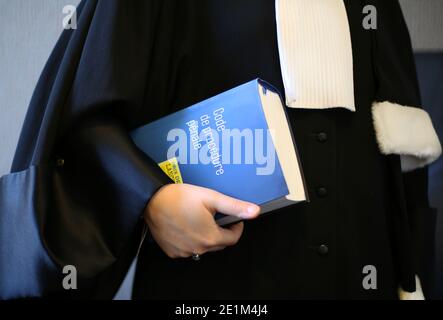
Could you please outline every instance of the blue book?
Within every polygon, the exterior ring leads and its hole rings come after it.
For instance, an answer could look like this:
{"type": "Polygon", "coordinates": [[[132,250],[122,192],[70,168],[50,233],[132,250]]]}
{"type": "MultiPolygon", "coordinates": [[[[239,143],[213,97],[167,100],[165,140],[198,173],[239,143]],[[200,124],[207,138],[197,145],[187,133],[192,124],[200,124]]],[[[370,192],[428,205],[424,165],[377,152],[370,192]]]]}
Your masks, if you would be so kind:
{"type": "MultiPolygon", "coordinates": [[[[308,200],[302,172],[294,141],[287,118],[284,104],[277,90],[263,80],[256,79],[162,118],[139,128],[130,133],[137,146],[156,162],[175,183],[186,183],[213,189],[229,196],[258,204],[262,214],[299,202],[308,200]]],[[[217,213],[215,217],[220,226],[235,222],[238,218],[217,213]]]]}

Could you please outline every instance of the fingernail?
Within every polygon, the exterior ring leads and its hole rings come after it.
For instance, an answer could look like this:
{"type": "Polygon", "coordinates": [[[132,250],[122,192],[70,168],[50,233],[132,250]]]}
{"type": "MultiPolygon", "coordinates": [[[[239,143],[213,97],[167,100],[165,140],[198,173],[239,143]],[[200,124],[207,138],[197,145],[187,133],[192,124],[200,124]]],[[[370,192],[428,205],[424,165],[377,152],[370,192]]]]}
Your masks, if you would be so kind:
{"type": "Polygon", "coordinates": [[[258,207],[253,205],[249,205],[251,206],[248,206],[247,211],[248,215],[251,216],[255,215],[258,211],[258,207]]]}

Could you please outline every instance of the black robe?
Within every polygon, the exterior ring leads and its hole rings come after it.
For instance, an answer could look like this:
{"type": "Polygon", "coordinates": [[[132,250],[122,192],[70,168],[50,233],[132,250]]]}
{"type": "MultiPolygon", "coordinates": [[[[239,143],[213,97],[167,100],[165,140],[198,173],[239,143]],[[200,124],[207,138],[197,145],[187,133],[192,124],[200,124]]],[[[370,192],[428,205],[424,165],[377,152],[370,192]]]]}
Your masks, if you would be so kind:
{"type": "MultiPolygon", "coordinates": [[[[153,162],[136,148],[128,136],[130,130],[179,109],[258,77],[272,83],[284,94],[277,45],[274,0],[246,0],[188,1],[156,0],[146,1],[88,0],[80,3],[78,29],[64,32],[46,65],[31,102],[10,175],[2,178],[0,188],[0,283],[0,297],[59,295],[100,298],[112,298],[140,244],[143,208],[157,189],[170,181],[153,162]],[[76,266],[79,279],[78,290],[68,291],[62,289],[62,268],[67,265],[76,266]]],[[[397,1],[377,1],[378,29],[371,32],[362,28],[362,6],[375,1],[354,1],[346,0],[353,47],[356,113],[341,109],[319,110],[287,109],[304,170],[311,202],[292,206],[247,223],[241,240],[237,245],[220,252],[207,254],[198,263],[189,259],[170,260],[153,241],[145,241],[140,254],[134,293],[138,298],[396,298],[398,286],[413,292],[415,274],[426,280],[429,274],[425,264],[432,251],[432,210],[428,207],[426,168],[407,174],[401,172],[399,155],[382,155],[377,145],[370,108],[374,101],[390,100],[402,104],[420,107],[420,102],[409,36],[397,1]],[[365,290],[362,284],[366,264],[377,267],[377,290],[365,290]]]]}

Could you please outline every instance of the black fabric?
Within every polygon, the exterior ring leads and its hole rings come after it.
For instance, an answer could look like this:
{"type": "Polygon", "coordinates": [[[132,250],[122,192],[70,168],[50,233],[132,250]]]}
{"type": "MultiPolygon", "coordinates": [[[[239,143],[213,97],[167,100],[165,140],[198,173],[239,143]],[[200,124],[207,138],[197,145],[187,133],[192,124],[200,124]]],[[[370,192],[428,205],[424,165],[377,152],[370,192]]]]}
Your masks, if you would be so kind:
{"type": "MultiPolygon", "coordinates": [[[[409,274],[414,270],[422,280],[425,291],[429,291],[433,280],[432,266],[433,262],[436,217],[435,209],[429,207],[428,192],[428,168],[417,169],[412,172],[402,174],[396,157],[391,157],[390,164],[393,176],[391,181],[397,185],[394,189],[399,205],[392,210],[399,211],[394,222],[396,228],[395,237],[399,238],[398,245],[395,249],[398,255],[403,256],[402,260],[413,261],[413,265],[398,267],[405,289],[412,291],[415,286],[407,280],[409,274]],[[409,230],[409,234],[404,231],[409,230]]],[[[379,26],[381,31],[388,30],[388,32],[375,32],[373,36],[374,61],[377,86],[375,101],[388,101],[407,106],[422,108],[421,99],[411,41],[403,15],[398,1],[384,1],[378,0],[374,3],[378,9],[379,26]]]]}
{"type": "MultiPolygon", "coordinates": [[[[142,210],[153,193],[169,179],[131,143],[127,133],[130,129],[258,77],[268,81],[284,92],[280,71],[276,33],[274,0],[250,0],[184,1],[162,0],[142,1],[91,0],[82,2],[78,30],[64,32],[45,69],[28,112],[12,170],[16,174],[2,178],[2,191],[4,198],[2,228],[7,228],[7,223],[18,223],[16,208],[22,208],[29,232],[42,242],[32,247],[24,231],[1,233],[0,277],[6,278],[11,266],[23,265],[23,255],[11,255],[7,252],[25,252],[31,257],[17,275],[29,280],[14,288],[14,278],[7,289],[0,289],[1,296],[61,294],[60,268],[68,263],[77,266],[81,279],[77,295],[85,297],[112,297],[136,250],[142,210]],[[28,190],[23,196],[11,197],[14,190],[28,190]]],[[[408,33],[402,26],[397,30],[381,22],[377,31],[367,31],[361,27],[363,1],[348,1],[346,2],[353,43],[356,113],[341,109],[321,110],[288,110],[304,169],[311,202],[289,207],[246,224],[244,234],[238,245],[217,253],[207,254],[197,263],[190,259],[170,260],[154,242],[144,244],[139,259],[134,294],[138,299],[184,298],[396,298],[398,285],[413,291],[415,269],[412,250],[411,228],[399,158],[379,154],[372,124],[371,104],[379,95],[383,83],[393,87],[385,92],[395,100],[398,92],[416,91],[416,87],[397,78],[397,72],[386,69],[389,81],[377,69],[376,59],[393,59],[374,52],[374,32],[378,38],[392,37],[392,33],[408,33]],[[365,290],[362,285],[365,265],[375,265],[378,274],[377,290],[365,290]],[[328,139],[317,139],[319,133],[325,133],[328,139]]],[[[393,49],[408,77],[414,78],[413,68],[408,61],[410,47],[400,39],[393,49]]],[[[379,10],[393,13],[379,15],[381,19],[401,23],[398,5],[384,0],[376,5],[379,10]]]]}
{"type": "MultiPolygon", "coordinates": [[[[134,298],[317,298],[396,299],[399,286],[408,291],[415,291],[414,274],[422,270],[418,265],[424,255],[422,242],[425,225],[433,225],[427,201],[426,168],[404,176],[401,170],[399,155],[381,155],[377,145],[372,122],[371,107],[373,102],[388,100],[395,103],[420,106],[419,96],[409,37],[400,8],[397,1],[380,1],[375,4],[378,11],[378,30],[370,31],[362,29],[362,7],[371,1],[345,1],[349,19],[353,48],[356,113],[340,109],[330,110],[288,110],[304,169],[311,203],[293,206],[246,224],[244,234],[238,245],[222,252],[207,254],[197,263],[191,260],[171,260],[154,244],[145,244],[140,257],[134,292],[134,298]],[[378,290],[365,290],[362,285],[363,269],[367,264],[377,267],[378,290]],[[327,142],[317,139],[318,133],[327,133],[327,142]],[[328,247],[328,254],[321,254],[323,245],[328,247]],[[327,191],[327,195],[317,192],[323,186],[327,191]]],[[[177,85],[177,105],[183,106],[258,76],[274,84],[283,92],[275,27],[274,1],[224,1],[207,3],[190,4],[194,14],[187,24],[180,24],[180,30],[191,53],[186,56],[186,68],[179,70],[183,80],[177,85]]]]}

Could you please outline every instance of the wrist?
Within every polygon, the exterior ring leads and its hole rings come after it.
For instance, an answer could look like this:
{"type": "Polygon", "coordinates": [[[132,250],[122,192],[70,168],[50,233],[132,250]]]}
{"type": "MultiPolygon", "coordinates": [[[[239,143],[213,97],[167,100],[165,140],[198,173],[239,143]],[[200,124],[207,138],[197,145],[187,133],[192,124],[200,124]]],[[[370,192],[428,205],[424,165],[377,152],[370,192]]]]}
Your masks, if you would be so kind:
{"type": "Polygon", "coordinates": [[[168,184],[166,184],[162,186],[153,194],[151,198],[148,202],[144,210],[143,217],[145,221],[148,225],[149,227],[151,220],[152,222],[153,215],[156,210],[154,210],[155,205],[161,193],[162,193],[172,185],[175,185],[172,183],[168,184]]]}

